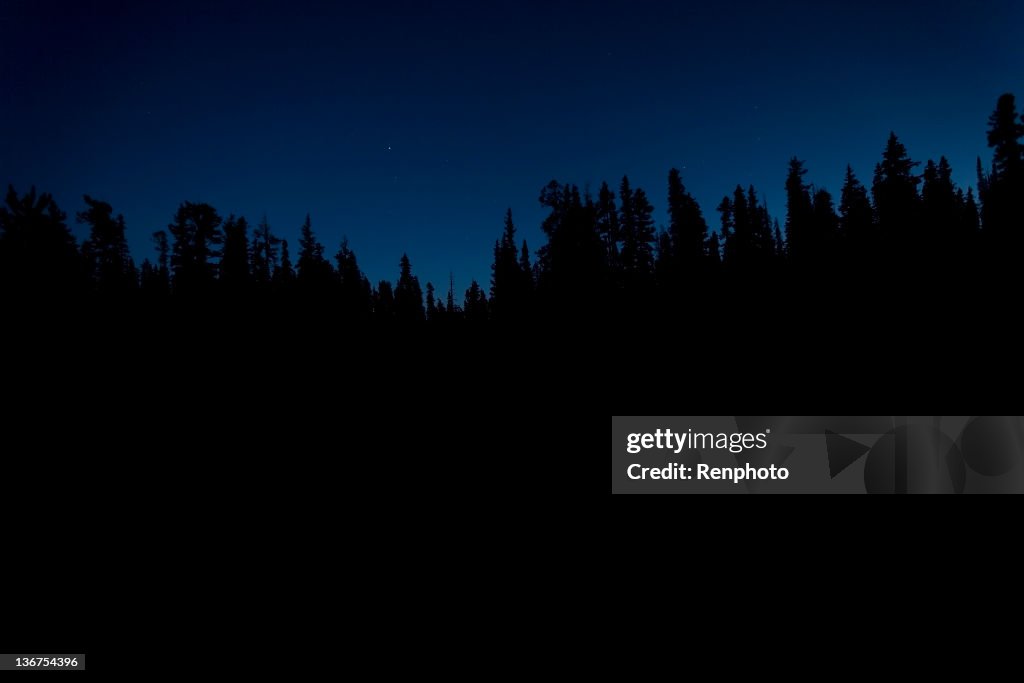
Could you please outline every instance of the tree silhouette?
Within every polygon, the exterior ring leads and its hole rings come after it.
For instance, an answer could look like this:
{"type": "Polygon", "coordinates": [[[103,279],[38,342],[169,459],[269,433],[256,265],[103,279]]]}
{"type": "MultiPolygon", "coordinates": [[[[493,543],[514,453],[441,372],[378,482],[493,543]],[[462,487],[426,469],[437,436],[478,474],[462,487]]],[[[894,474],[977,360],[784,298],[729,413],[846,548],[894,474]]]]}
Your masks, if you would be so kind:
{"type": "Polygon", "coordinates": [[[81,247],[87,269],[99,293],[106,296],[122,294],[133,290],[138,286],[134,263],[130,255],[126,238],[124,217],[120,214],[114,219],[111,204],[85,196],[83,197],[88,209],[77,214],[77,222],[90,226],[90,234],[81,247]]]}
{"type": "Polygon", "coordinates": [[[272,281],[274,273],[278,265],[278,255],[280,240],[271,231],[265,214],[253,235],[251,247],[251,271],[253,280],[258,287],[264,290],[268,289],[272,281]]]}
{"type": "Polygon", "coordinates": [[[731,266],[735,251],[734,242],[734,228],[735,224],[733,203],[729,197],[725,196],[716,209],[720,215],[720,231],[721,237],[717,242],[714,249],[721,252],[720,257],[722,264],[731,266]]]}
{"type": "Polygon", "coordinates": [[[395,316],[395,303],[393,290],[390,282],[382,279],[372,294],[373,312],[382,321],[394,320],[395,316]]]}
{"type": "Polygon", "coordinates": [[[839,220],[836,214],[832,197],[828,191],[822,188],[814,191],[812,199],[811,239],[810,243],[812,251],[821,265],[829,266],[835,262],[839,229],[839,220]]]}
{"type": "Polygon", "coordinates": [[[530,253],[527,242],[524,238],[520,251],[519,264],[523,300],[522,303],[522,310],[524,314],[530,311],[534,303],[534,293],[536,285],[535,270],[530,261],[530,253]]]}
{"type": "Polygon", "coordinates": [[[585,316],[599,307],[602,296],[601,285],[606,279],[607,263],[603,242],[597,230],[595,206],[584,206],[577,185],[562,185],[552,180],[541,192],[540,203],[551,211],[541,226],[549,242],[538,250],[539,264],[538,288],[543,292],[543,299],[551,314],[579,313],[585,316]]]}
{"type": "Polygon", "coordinates": [[[203,203],[192,203],[186,201],[180,205],[168,229],[173,240],[171,256],[171,264],[174,278],[173,283],[175,291],[182,294],[193,294],[209,290],[213,284],[218,264],[215,260],[221,256],[219,248],[223,238],[220,228],[222,220],[213,206],[203,203]]]}
{"type": "Polygon", "coordinates": [[[162,230],[152,233],[152,240],[157,251],[157,263],[149,280],[143,283],[148,294],[158,299],[162,299],[170,295],[171,291],[170,256],[170,247],[167,232],[162,230]]]}
{"type": "Polygon", "coordinates": [[[847,248],[846,259],[847,263],[864,265],[870,260],[873,250],[879,247],[874,228],[873,211],[867,190],[857,178],[851,166],[847,165],[845,178],[841,194],[839,209],[839,231],[847,248]]]}
{"type": "Polygon", "coordinates": [[[9,300],[44,298],[48,300],[61,300],[81,294],[85,281],[85,272],[75,240],[66,224],[66,215],[47,192],[37,196],[35,186],[25,195],[19,197],[13,186],[9,186],[4,206],[0,207],[0,289],[9,295],[9,300]]]}
{"type": "Polygon", "coordinates": [[[910,265],[914,260],[914,244],[920,242],[919,196],[916,189],[920,179],[911,172],[920,163],[909,160],[905,146],[891,132],[881,163],[876,166],[872,188],[875,212],[880,232],[886,235],[891,253],[898,264],[910,265]]]}
{"type": "Polygon", "coordinates": [[[669,171],[668,182],[668,210],[670,220],[666,238],[659,237],[659,249],[662,262],[662,274],[660,278],[670,291],[675,291],[686,283],[691,284],[708,273],[708,228],[700,207],[684,186],[678,169],[673,168],[669,171]]]}
{"type": "Polygon", "coordinates": [[[1024,160],[1020,138],[1024,137],[1024,122],[1018,121],[1014,96],[1008,93],[1000,96],[995,110],[989,119],[989,129],[987,135],[988,146],[993,149],[993,176],[1000,180],[1019,181],[1024,170],[1024,160]]]}
{"type": "Polygon", "coordinates": [[[541,226],[546,241],[533,256],[507,209],[501,235],[494,244],[489,295],[473,280],[459,306],[452,274],[444,302],[431,282],[426,285],[426,302],[407,255],[402,255],[397,282],[382,280],[373,288],[344,238],[331,265],[313,231],[309,214],[301,225],[296,268],[292,267],[289,243],[273,234],[265,216],[251,236],[244,216],[222,218],[209,203],[180,203],[167,229],[154,232],[155,257],[143,259],[140,274],[129,252],[125,221],[110,204],[86,195],[76,219],[89,230],[80,250],[52,196],[32,190],[22,197],[10,186],[0,213],[0,292],[6,305],[62,302],[102,302],[97,311],[140,303],[168,316],[199,307],[222,313],[237,309],[253,320],[262,305],[276,312],[299,306],[304,320],[387,321],[519,321],[538,316],[554,321],[666,313],[685,307],[706,308],[726,303],[734,313],[770,300],[785,301],[794,309],[817,291],[853,296],[851,303],[907,294],[907,287],[927,288],[934,301],[956,295],[961,305],[970,305],[969,296],[986,291],[1017,291],[1017,261],[1024,246],[1024,127],[1011,94],[1001,96],[988,122],[987,140],[993,151],[990,167],[977,158],[977,188],[958,188],[948,158],[927,161],[919,178],[917,166],[894,133],[890,134],[868,191],[848,165],[837,207],[829,191],[808,183],[804,161],[791,157],[785,181],[786,211],[784,231],[754,186],[737,185],[717,206],[721,226],[710,235],[701,207],[685,187],[678,169],[668,171],[667,227],[655,231],[654,208],[644,192],[623,176],[617,194],[603,181],[595,198],[572,183],[548,182],[538,198],[546,213],[541,226]]]}
{"type": "Polygon", "coordinates": [[[471,283],[470,288],[466,290],[463,308],[465,319],[469,321],[482,321],[487,319],[488,315],[488,302],[483,290],[474,279],[471,283]]]}
{"type": "Polygon", "coordinates": [[[400,275],[394,291],[394,308],[396,319],[404,321],[420,321],[424,319],[423,297],[418,278],[411,273],[411,265],[407,255],[403,254],[400,261],[400,275]]]}
{"type": "Polygon", "coordinates": [[[324,247],[316,238],[312,228],[309,213],[300,229],[299,248],[299,254],[297,264],[297,281],[305,297],[314,296],[328,292],[335,277],[334,269],[324,256],[324,247]]]}
{"type": "Polygon", "coordinates": [[[282,239],[280,245],[280,260],[274,271],[273,278],[273,282],[276,288],[279,293],[287,292],[296,279],[296,273],[291,261],[289,246],[287,240],[282,239]]]}
{"type": "Polygon", "coordinates": [[[449,281],[449,288],[446,299],[445,313],[448,318],[452,317],[456,315],[458,311],[455,301],[454,294],[455,287],[454,286],[454,277],[450,272],[449,281]]]}
{"type": "MultiPolygon", "coordinates": [[[[494,318],[498,320],[517,319],[524,315],[530,288],[529,271],[524,272],[515,238],[516,232],[512,217],[512,212],[509,208],[506,214],[504,231],[500,239],[495,242],[494,251],[494,260],[492,264],[491,298],[490,303],[494,318]]],[[[528,254],[526,264],[528,268],[528,254]]]]}
{"type": "Polygon", "coordinates": [[[801,268],[807,266],[815,257],[814,239],[812,232],[813,208],[809,186],[803,181],[807,171],[804,167],[804,162],[795,157],[790,160],[788,174],[785,185],[787,200],[787,214],[785,223],[787,242],[786,251],[793,264],[801,268]]]}
{"type": "MultiPolygon", "coordinates": [[[[368,318],[371,312],[380,310],[380,286],[376,293],[371,297],[371,287],[368,280],[359,267],[355,254],[349,247],[347,238],[343,238],[336,256],[341,311],[348,317],[356,319],[368,318]]],[[[389,282],[387,297],[385,302],[388,314],[390,314],[392,297],[389,282]]]]}
{"type": "Polygon", "coordinates": [[[426,292],[426,319],[430,321],[437,321],[439,312],[435,297],[435,289],[432,283],[428,281],[425,288],[426,292]]]}
{"type": "Polygon", "coordinates": [[[1014,95],[1005,93],[998,100],[996,108],[990,117],[987,138],[989,147],[993,149],[993,161],[990,173],[983,177],[980,161],[978,166],[979,184],[983,206],[983,225],[988,237],[988,246],[1003,262],[1015,259],[1024,245],[1024,203],[1021,198],[1024,194],[1024,162],[1020,140],[1024,135],[1024,123],[1018,120],[1014,95]]]}
{"type": "Polygon", "coordinates": [[[621,238],[619,227],[618,210],[616,206],[614,192],[609,189],[607,182],[602,182],[598,197],[595,220],[598,233],[602,241],[605,255],[605,262],[608,272],[617,272],[620,268],[619,242],[621,238]]]}
{"type": "Polygon", "coordinates": [[[625,288],[646,287],[652,280],[654,261],[654,243],[656,238],[653,217],[653,207],[642,189],[631,190],[628,177],[624,176],[621,182],[619,193],[620,202],[619,215],[619,228],[622,240],[621,255],[621,270],[625,288]]]}
{"type": "Polygon", "coordinates": [[[219,266],[220,280],[225,290],[237,296],[245,292],[250,283],[249,260],[248,225],[244,216],[237,219],[232,214],[223,224],[224,240],[223,252],[219,266]]]}
{"type": "Polygon", "coordinates": [[[952,179],[952,169],[947,159],[943,155],[937,165],[933,160],[928,161],[923,172],[921,198],[921,216],[927,235],[927,239],[921,238],[922,246],[934,267],[939,268],[948,260],[959,256],[966,257],[966,251],[972,248],[972,232],[969,219],[965,219],[966,199],[962,191],[957,188],[952,179]]]}

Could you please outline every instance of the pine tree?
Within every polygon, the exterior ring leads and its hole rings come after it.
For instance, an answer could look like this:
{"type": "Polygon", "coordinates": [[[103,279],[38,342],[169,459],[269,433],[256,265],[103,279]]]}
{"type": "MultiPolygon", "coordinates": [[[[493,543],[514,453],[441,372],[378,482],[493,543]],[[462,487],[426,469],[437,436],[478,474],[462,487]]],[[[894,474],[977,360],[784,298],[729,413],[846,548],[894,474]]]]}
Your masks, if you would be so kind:
{"type": "Polygon", "coordinates": [[[965,244],[965,236],[961,228],[961,218],[965,198],[952,181],[952,170],[947,159],[943,155],[937,165],[931,159],[927,162],[923,175],[921,198],[922,221],[926,230],[925,241],[929,246],[929,256],[945,262],[962,255],[965,244]]]}
{"type": "MultiPolygon", "coordinates": [[[[336,254],[337,272],[337,281],[339,290],[340,306],[343,313],[347,318],[358,319],[368,318],[372,312],[378,310],[380,291],[379,286],[376,295],[372,292],[370,283],[359,267],[355,253],[349,246],[348,239],[344,237],[336,254]]],[[[388,294],[391,295],[390,284],[388,282],[388,294]]]]}
{"type": "Polygon", "coordinates": [[[281,291],[287,291],[296,278],[296,274],[291,261],[288,244],[287,240],[282,239],[280,245],[280,261],[274,271],[273,277],[273,281],[276,287],[281,291]]]}
{"type": "Polygon", "coordinates": [[[807,172],[802,161],[793,156],[789,163],[789,170],[785,186],[787,198],[787,214],[785,223],[787,244],[786,251],[793,263],[799,266],[810,264],[816,257],[814,251],[812,230],[813,210],[810,189],[803,179],[807,172]]]}
{"type": "Polygon", "coordinates": [[[394,319],[395,315],[395,303],[393,290],[390,281],[383,280],[378,283],[377,289],[373,293],[373,310],[374,314],[377,319],[386,321],[394,319]]]}
{"type": "Polygon", "coordinates": [[[123,215],[113,218],[111,204],[85,196],[83,197],[88,210],[77,213],[77,222],[90,225],[90,234],[82,247],[82,254],[85,258],[86,266],[98,292],[105,295],[122,294],[134,288],[133,265],[125,235],[125,225],[123,215]]]}
{"type": "Polygon", "coordinates": [[[620,235],[618,213],[615,202],[615,193],[609,189],[607,182],[602,182],[596,207],[596,219],[597,231],[601,238],[604,250],[606,264],[610,272],[618,269],[620,265],[619,260],[619,248],[620,235]]]}
{"type": "Polygon", "coordinates": [[[223,240],[221,228],[222,219],[210,204],[184,202],[179,207],[168,229],[173,240],[171,258],[171,265],[174,275],[174,287],[176,292],[192,294],[209,289],[214,281],[218,264],[215,259],[219,258],[221,254],[219,248],[223,240]]]}
{"type": "Polygon", "coordinates": [[[247,222],[244,216],[237,219],[231,214],[223,224],[224,238],[223,254],[219,266],[221,284],[228,290],[236,293],[244,290],[249,283],[249,260],[248,229],[247,222]]]}
{"type": "Polygon", "coordinates": [[[465,315],[466,320],[477,321],[482,321],[487,319],[488,315],[488,302],[483,290],[474,279],[465,294],[463,310],[465,315]]]}
{"type": "Polygon", "coordinates": [[[867,190],[857,178],[851,166],[847,165],[845,179],[841,194],[841,199],[839,209],[839,224],[841,233],[849,244],[856,244],[865,245],[869,242],[872,231],[873,218],[871,205],[867,190]]]}
{"type": "Polygon", "coordinates": [[[491,306],[495,318],[499,320],[511,319],[521,317],[525,304],[526,295],[524,278],[518,256],[515,238],[515,228],[512,217],[512,212],[509,208],[506,215],[504,231],[501,238],[494,243],[494,260],[492,264],[491,297],[491,306]]]}
{"type": "Polygon", "coordinates": [[[653,208],[642,189],[631,190],[628,177],[624,176],[621,183],[619,195],[620,199],[620,211],[619,226],[622,237],[621,259],[623,275],[627,286],[642,285],[650,280],[653,272],[653,246],[656,238],[653,217],[653,208]]]}
{"type": "Polygon", "coordinates": [[[418,278],[411,274],[411,264],[407,255],[403,254],[400,261],[400,275],[394,291],[394,309],[396,318],[405,321],[419,321],[424,319],[423,298],[418,278]]]}
{"type": "Polygon", "coordinates": [[[1019,121],[1015,105],[1015,97],[1008,93],[999,97],[996,109],[990,117],[987,136],[988,146],[994,150],[993,165],[993,177],[998,182],[1006,182],[1012,187],[1016,187],[1024,171],[1024,152],[1020,140],[1024,135],[1024,122],[1019,121]]]}
{"type": "Polygon", "coordinates": [[[297,265],[297,280],[302,288],[308,293],[321,294],[328,289],[333,278],[333,270],[330,264],[324,256],[324,247],[316,238],[312,228],[309,214],[308,213],[300,230],[299,246],[300,250],[297,265]]]}
{"type": "Polygon", "coordinates": [[[772,222],[766,206],[759,201],[758,193],[752,184],[748,187],[746,200],[750,223],[750,237],[751,243],[750,248],[752,261],[760,267],[770,262],[775,254],[775,247],[772,229],[772,222]]]}
{"type": "Polygon", "coordinates": [[[251,247],[251,271],[254,282],[259,286],[264,288],[269,287],[278,264],[278,256],[280,240],[271,231],[266,215],[264,215],[253,236],[251,247]]]}
{"type": "Polygon", "coordinates": [[[158,257],[156,273],[159,292],[165,295],[170,293],[170,248],[168,238],[166,231],[160,230],[153,233],[152,239],[157,249],[158,257]]]}
{"type": "MultiPolygon", "coordinates": [[[[989,247],[1000,260],[1017,260],[1024,245],[1024,162],[1020,140],[1024,135],[1024,124],[1019,122],[1013,94],[1004,94],[999,98],[996,109],[989,118],[988,143],[993,150],[992,172],[983,180],[979,161],[979,191],[982,200],[983,220],[985,231],[989,237],[989,247]]],[[[1003,264],[1002,270],[1011,268],[1010,264],[1003,264]]]]}
{"type": "Polygon", "coordinates": [[[727,196],[722,199],[716,210],[720,213],[720,231],[721,237],[716,240],[716,244],[712,251],[718,251],[721,263],[725,264],[729,264],[731,255],[733,250],[734,216],[732,200],[727,196]]]}
{"type": "Polygon", "coordinates": [[[894,255],[901,261],[910,260],[914,248],[921,242],[919,219],[919,197],[916,189],[921,179],[913,174],[913,169],[920,164],[910,160],[906,149],[895,134],[891,133],[881,162],[876,168],[872,189],[879,229],[883,239],[890,241],[894,255]]]}
{"type": "Polygon", "coordinates": [[[429,321],[435,321],[438,317],[438,308],[435,299],[435,289],[432,283],[428,281],[426,285],[426,319],[429,321]]]}
{"type": "Polygon", "coordinates": [[[553,312],[585,314],[603,302],[602,292],[608,271],[605,251],[601,237],[597,229],[597,208],[591,204],[584,206],[577,185],[562,185],[552,180],[541,192],[540,203],[551,211],[541,226],[549,241],[538,250],[538,290],[544,292],[544,299],[553,312]]]}
{"type": "Polygon", "coordinates": [[[669,171],[668,182],[668,207],[670,220],[668,232],[670,236],[672,250],[671,267],[678,270],[681,276],[698,276],[703,270],[707,253],[708,227],[698,203],[687,191],[683,184],[679,170],[674,168],[669,171]]]}
{"type": "Polygon", "coordinates": [[[453,275],[451,272],[449,278],[450,284],[446,300],[446,315],[450,317],[455,315],[457,311],[454,299],[454,280],[453,275]]]}
{"type": "Polygon", "coordinates": [[[839,229],[839,220],[834,208],[833,198],[829,192],[823,188],[815,190],[812,197],[812,221],[811,225],[812,243],[816,252],[823,261],[820,265],[826,266],[833,261],[837,251],[837,244],[839,229]]]}
{"type": "Polygon", "coordinates": [[[37,196],[35,186],[25,196],[19,196],[13,186],[9,186],[4,206],[0,206],[0,290],[30,298],[38,295],[50,299],[61,299],[73,296],[80,292],[85,282],[85,272],[76,242],[66,224],[66,215],[47,192],[37,196]]]}
{"type": "Polygon", "coordinates": [[[747,197],[741,186],[737,185],[734,191],[731,204],[733,223],[731,239],[727,244],[727,256],[726,260],[738,269],[745,269],[751,265],[752,237],[752,224],[747,197]]]}
{"type": "Polygon", "coordinates": [[[534,273],[534,269],[530,262],[530,252],[526,240],[524,239],[520,250],[519,263],[520,273],[522,280],[525,299],[524,309],[528,310],[533,300],[533,293],[535,286],[534,273]]]}

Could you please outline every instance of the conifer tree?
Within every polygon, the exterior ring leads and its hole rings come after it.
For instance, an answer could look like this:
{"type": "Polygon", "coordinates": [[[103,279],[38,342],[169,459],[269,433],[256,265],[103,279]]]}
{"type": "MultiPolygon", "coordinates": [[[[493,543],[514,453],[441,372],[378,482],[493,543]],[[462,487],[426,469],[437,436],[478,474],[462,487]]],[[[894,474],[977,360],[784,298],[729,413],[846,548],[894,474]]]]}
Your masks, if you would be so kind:
{"type": "Polygon", "coordinates": [[[620,236],[618,212],[615,202],[615,193],[609,189],[607,182],[602,182],[596,206],[596,218],[597,230],[602,242],[605,256],[605,262],[610,272],[617,270],[620,265],[619,260],[620,236]]]}
{"type": "Polygon", "coordinates": [[[491,297],[490,301],[494,317],[499,320],[516,318],[522,315],[526,297],[524,275],[521,269],[515,238],[515,228],[512,217],[512,212],[509,208],[506,213],[504,230],[500,239],[495,242],[494,259],[492,266],[491,297]]]}
{"type": "MultiPolygon", "coordinates": [[[[847,165],[845,179],[841,194],[839,210],[839,225],[840,231],[847,243],[853,245],[866,245],[871,236],[873,219],[871,203],[866,189],[857,178],[851,166],[847,165]]],[[[860,248],[860,253],[864,254],[864,249],[860,248]]]]}
{"type": "Polygon", "coordinates": [[[872,189],[878,225],[883,239],[889,241],[897,258],[905,261],[910,259],[914,245],[920,238],[918,185],[921,179],[913,174],[913,169],[920,164],[909,159],[905,146],[891,132],[882,161],[876,168],[872,189]]]}
{"type": "Polygon", "coordinates": [[[622,237],[621,260],[623,274],[627,285],[640,285],[650,280],[653,269],[653,246],[656,238],[653,217],[653,208],[642,189],[631,190],[628,177],[624,176],[621,183],[619,195],[620,201],[619,227],[622,237]]]}
{"type": "Polygon", "coordinates": [[[400,275],[394,291],[394,309],[396,318],[405,321],[420,321],[424,319],[423,298],[418,278],[412,274],[410,261],[407,255],[403,254],[400,261],[400,275]]]}
{"type": "MultiPolygon", "coordinates": [[[[364,319],[376,310],[380,293],[379,287],[375,296],[372,292],[369,281],[360,269],[355,253],[349,246],[348,239],[344,237],[336,254],[337,272],[337,279],[340,301],[340,308],[345,316],[354,319],[364,319]]],[[[387,283],[389,296],[391,296],[390,283],[387,283]]],[[[389,315],[392,310],[388,308],[389,315]]]]}
{"type": "Polygon", "coordinates": [[[75,240],[66,224],[66,215],[47,192],[37,195],[34,185],[25,196],[19,196],[13,186],[9,186],[4,206],[0,206],[0,290],[29,297],[39,295],[47,298],[64,299],[80,293],[86,281],[80,253],[75,240]]]}
{"type": "Polygon", "coordinates": [[[156,274],[158,287],[161,294],[169,294],[171,282],[170,279],[170,248],[168,238],[166,231],[161,230],[153,232],[152,239],[157,249],[158,257],[156,268],[156,274]]]}
{"type": "Polygon", "coordinates": [[[125,223],[122,214],[114,217],[111,204],[85,196],[83,197],[88,209],[77,213],[77,222],[90,226],[90,234],[82,246],[82,254],[85,258],[86,267],[98,292],[105,295],[122,294],[134,288],[134,265],[130,255],[125,235],[125,223]]]}
{"type": "Polygon", "coordinates": [[[669,171],[668,184],[668,208],[670,220],[668,232],[671,240],[671,267],[678,270],[681,277],[697,277],[703,272],[707,253],[708,227],[698,203],[686,189],[683,184],[679,170],[674,168],[669,171]]]}
{"type": "Polygon", "coordinates": [[[393,290],[390,282],[382,279],[373,293],[373,311],[376,319],[386,321],[395,319],[395,303],[393,290]]]}
{"type": "Polygon", "coordinates": [[[815,259],[812,230],[813,209],[809,186],[803,180],[807,172],[802,161],[794,157],[790,159],[787,179],[785,184],[787,200],[786,233],[787,244],[786,251],[793,263],[801,267],[815,259]]]}
{"type": "Polygon", "coordinates": [[[483,290],[474,279],[465,294],[463,310],[466,320],[475,321],[482,321],[487,319],[488,315],[488,302],[483,290]]]}
{"type": "Polygon", "coordinates": [[[248,226],[244,216],[237,219],[231,214],[224,223],[224,240],[223,255],[219,265],[220,281],[229,291],[238,292],[244,289],[250,282],[249,264],[248,226]]]}
{"type": "Polygon", "coordinates": [[[292,264],[287,240],[282,239],[280,245],[280,261],[274,271],[273,278],[274,284],[282,291],[287,291],[291,284],[296,278],[296,274],[292,264]]]}
{"type": "Polygon", "coordinates": [[[1024,159],[1020,140],[1024,135],[1024,124],[1019,120],[1013,94],[1004,94],[999,99],[995,110],[989,119],[988,144],[993,150],[993,159],[991,173],[983,179],[979,159],[979,191],[981,196],[985,232],[989,235],[989,247],[1000,260],[1017,259],[1024,244],[1024,159]]]}
{"type": "Polygon", "coordinates": [[[215,278],[223,235],[221,229],[222,219],[213,207],[204,203],[194,203],[186,201],[180,205],[168,229],[173,241],[171,252],[171,266],[173,270],[175,291],[183,293],[196,293],[210,288],[215,278]]]}
{"type": "Polygon", "coordinates": [[[315,293],[322,294],[330,288],[334,273],[331,265],[324,255],[324,247],[316,238],[312,228],[309,214],[307,214],[304,222],[300,229],[299,245],[300,249],[297,264],[296,278],[300,287],[308,293],[315,293]]]}
{"type": "Polygon", "coordinates": [[[254,282],[261,287],[269,286],[278,265],[278,255],[280,240],[271,231],[265,214],[253,236],[251,248],[251,272],[254,282]]]}
{"type": "Polygon", "coordinates": [[[426,319],[429,321],[433,321],[437,320],[438,314],[438,309],[435,298],[435,289],[432,283],[428,281],[426,285],[426,319]]]}

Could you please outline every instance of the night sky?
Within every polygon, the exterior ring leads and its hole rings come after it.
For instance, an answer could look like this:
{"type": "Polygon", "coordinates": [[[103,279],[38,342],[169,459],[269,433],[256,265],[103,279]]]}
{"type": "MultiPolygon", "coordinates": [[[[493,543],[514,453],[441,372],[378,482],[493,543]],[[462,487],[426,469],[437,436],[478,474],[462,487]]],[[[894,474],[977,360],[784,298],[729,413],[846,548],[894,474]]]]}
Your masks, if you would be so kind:
{"type": "Polygon", "coordinates": [[[415,273],[444,291],[453,270],[460,299],[471,278],[489,284],[491,251],[508,206],[533,250],[541,246],[539,191],[552,178],[598,188],[603,179],[616,186],[624,173],[648,192],[664,225],[667,170],[676,165],[715,229],[717,202],[737,184],[755,184],[782,222],[787,161],[794,154],[807,161],[809,180],[838,194],[847,162],[867,185],[890,130],[897,132],[916,161],[947,155],[960,185],[973,185],[975,156],[991,159],[985,143],[986,120],[1001,92],[1024,96],[1024,3],[1004,0],[974,3],[908,2],[673,3],[663,2],[365,2],[147,2],[0,0],[0,182],[52,192],[73,223],[84,192],[110,202],[125,218],[135,259],[154,256],[149,234],[166,226],[181,200],[203,201],[257,223],[265,212],[274,232],[289,240],[295,259],[297,231],[307,213],[331,257],[345,233],[370,280],[396,279],[401,252],[409,252],[415,273]]]}

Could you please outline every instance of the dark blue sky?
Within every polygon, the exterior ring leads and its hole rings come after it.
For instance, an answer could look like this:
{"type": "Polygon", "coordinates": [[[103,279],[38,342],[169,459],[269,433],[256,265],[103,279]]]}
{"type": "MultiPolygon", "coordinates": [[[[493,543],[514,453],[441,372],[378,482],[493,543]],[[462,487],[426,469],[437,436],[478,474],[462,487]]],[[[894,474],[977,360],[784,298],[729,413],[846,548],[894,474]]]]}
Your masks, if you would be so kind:
{"type": "Polygon", "coordinates": [[[868,183],[890,129],[897,131],[915,160],[947,155],[961,184],[974,184],[974,157],[990,159],[985,140],[986,119],[1003,91],[1024,96],[1024,3],[1002,0],[974,3],[908,2],[671,3],[665,2],[369,2],[147,2],[2,0],[0,18],[0,182],[52,191],[72,222],[84,192],[107,200],[125,216],[135,257],[153,256],[149,234],[166,226],[181,200],[204,201],[256,223],[265,212],[273,229],[293,245],[306,212],[332,256],[345,233],[371,281],[396,278],[401,252],[408,252],[417,275],[445,290],[451,269],[461,296],[471,277],[488,283],[491,249],[511,205],[521,234],[534,250],[541,245],[539,190],[551,178],[597,187],[604,178],[616,186],[624,173],[648,192],[664,225],[667,170],[676,165],[714,228],[718,223],[714,206],[738,183],[756,185],[781,221],[786,163],[794,153],[808,162],[809,180],[838,194],[846,162],[868,183]]]}

